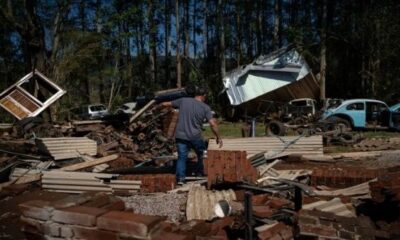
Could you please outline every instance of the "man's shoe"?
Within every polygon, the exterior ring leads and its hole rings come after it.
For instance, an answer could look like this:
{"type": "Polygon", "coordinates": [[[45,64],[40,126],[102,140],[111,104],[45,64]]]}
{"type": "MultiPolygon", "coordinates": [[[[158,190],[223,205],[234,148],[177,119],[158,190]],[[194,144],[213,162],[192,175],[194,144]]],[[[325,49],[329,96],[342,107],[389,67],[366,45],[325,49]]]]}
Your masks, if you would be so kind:
{"type": "Polygon", "coordinates": [[[181,186],[185,184],[185,180],[178,180],[177,183],[178,186],[181,186]]]}
{"type": "Polygon", "coordinates": [[[185,182],[179,181],[178,183],[177,181],[177,186],[182,186],[186,183],[185,182]]]}

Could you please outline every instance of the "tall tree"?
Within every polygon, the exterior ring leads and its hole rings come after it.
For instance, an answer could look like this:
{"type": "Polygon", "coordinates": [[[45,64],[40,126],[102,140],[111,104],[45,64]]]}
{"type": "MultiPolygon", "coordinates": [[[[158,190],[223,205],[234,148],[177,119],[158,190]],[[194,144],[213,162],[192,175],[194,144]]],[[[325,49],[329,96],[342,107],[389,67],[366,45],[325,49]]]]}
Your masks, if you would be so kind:
{"type": "Polygon", "coordinates": [[[206,59],[208,55],[208,0],[204,0],[203,7],[203,27],[202,31],[203,39],[203,58],[206,59]]]}
{"type": "Polygon", "coordinates": [[[242,63],[243,54],[242,49],[242,21],[241,17],[243,13],[242,9],[243,5],[241,0],[236,0],[236,7],[235,5],[236,11],[236,55],[237,55],[236,59],[236,66],[239,67],[242,63]]]}
{"type": "Polygon", "coordinates": [[[219,48],[220,68],[220,72],[221,78],[224,78],[226,74],[226,69],[225,50],[225,40],[224,11],[223,0],[218,0],[218,15],[219,35],[219,48]]]}
{"type": "Polygon", "coordinates": [[[149,37],[150,41],[149,42],[149,47],[151,52],[150,55],[150,64],[151,74],[150,81],[153,85],[157,83],[157,26],[155,16],[155,0],[148,0],[148,9],[149,37]]]}
{"type": "Polygon", "coordinates": [[[176,34],[176,61],[177,67],[176,65],[177,82],[176,86],[179,88],[182,87],[181,76],[181,65],[180,46],[180,30],[179,25],[180,20],[179,9],[179,0],[175,0],[175,8],[176,34]]]}
{"type": "Polygon", "coordinates": [[[171,84],[170,82],[171,80],[169,67],[170,61],[170,49],[170,31],[171,23],[170,25],[171,19],[170,12],[171,4],[171,0],[164,0],[164,47],[165,59],[164,64],[166,81],[168,88],[171,84]]]}
{"type": "Polygon", "coordinates": [[[327,35],[327,11],[328,13],[327,6],[327,0],[322,0],[322,14],[320,32],[320,40],[321,38],[320,47],[320,70],[319,74],[320,92],[320,98],[325,100],[326,96],[326,70],[327,66],[326,57],[327,45],[326,47],[327,35]]]}
{"type": "Polygon", "coordinates": [[[281,12],[282,6],[282,0],[275,0],[274,7],[274,21],[273,40],[273,48],[276,49],[280,48],[282,46],[281,31],[281,20],[282,10],[281,12]]]}

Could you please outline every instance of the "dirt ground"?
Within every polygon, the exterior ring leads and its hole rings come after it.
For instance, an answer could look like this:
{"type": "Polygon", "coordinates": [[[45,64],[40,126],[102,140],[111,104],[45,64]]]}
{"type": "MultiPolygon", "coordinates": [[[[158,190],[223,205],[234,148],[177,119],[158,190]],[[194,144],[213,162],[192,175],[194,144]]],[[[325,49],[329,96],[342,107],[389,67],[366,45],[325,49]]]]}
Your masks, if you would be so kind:
{"type": "Polygon", "coordinates": [[[20,212],[18,208],[18,204],[31,200],[43,200],[50,201],[57,200],[63,198],[69,194],[42,191],[39,187],[31,187],[25,191],[14,196],[8,196],[0,199],[0,239],[21,240],[26,239],[24,235],[21,231],[20,212]]]}

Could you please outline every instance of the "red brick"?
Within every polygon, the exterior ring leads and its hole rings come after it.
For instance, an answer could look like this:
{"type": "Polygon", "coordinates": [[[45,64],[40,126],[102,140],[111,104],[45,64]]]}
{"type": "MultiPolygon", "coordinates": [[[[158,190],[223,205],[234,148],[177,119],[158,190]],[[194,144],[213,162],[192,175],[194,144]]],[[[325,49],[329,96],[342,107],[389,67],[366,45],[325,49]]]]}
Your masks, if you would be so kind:
{"type": "Polygon", "coordinates": [[[115,211],[111,211],[101,216],[97,220],[97,224],[98,228],[107,230],[120,232],[139,237],[145,237],[151,232],[153,228],[160,224],[161,221],[165,219],[161,217],[149,216],[129,212],[115,211]]]}
{"type": "Polygon", "coordinates": [[[317,224],[318,220],[316,217],[305,215],[300,215],[299,218],[299,223],[304,224],[317,224]]]}
{"type": "Polygon", "coordinates": [[[100,230],[95,227],[72,226],[71,226],[74,235],[74,239],[96,240],[119,240],[118,233],[109,231],[100,230]]]}
{"type": "Polygon", "coordinates": [[[240,182],[245,180],[250,182],[255,181],[258,177],[258,173],[256,169],[252,167],[250,163],[246,157],[246,152],[242,151],[230,151],[212,150],[207,151],[207,173],[208,185],[210,186],[221,181],[230,182],[240,182]]]}
{"type": "Polygon", "coordinates": [[[281,233],[279,233],[282,239],[287,240],[293,239],[293,233],[291,228],[289,227],[287,227],[283,230],[279,232],[281,233]]]}
{"type": "Polygon", "coordinates": [[[268,225],[268,228],[264,230],[259,230],[258,237],[261,239],[269,239],[279,237],[280,239],[279,233],[287,228],[288,227],[284,224],[280,222],[270,227],[268,225]],[[279,236],[276,236],[277,235],[279,236]]]}
{"type": "Polygon", "coordinates": [[[283,207],[291,204],[291,202],[285,199],[274,197],[269,197],[267,203],[266,203],[267,205],[273,207],[271,208],[279,209],[283,207]]]}
{"type": "Polygon", "coordinates": [[[49,220],[51,215],[51,213],[50,209],[51,208],[45,207],[49,205],[49,201],[33,200],[23,203],[19,204],[19,208],[22,213],[23,216],[42,220],[49,220]]]}
{"type": "Polygon", "coordinates": [[[54,210],[53,213],[52,220],[56,222],[86,226],[95,226],[97,217],[107,212],[108,212],[108,210],[99,208],[88,207],[84,206],[76,206],[58,210],[54,210]]]}
{"type": "Polygon", "coordinates": [[[206,222],[202,220],[193,220],[191,221],[190,221],[180,225],[179,227],[179,231],[176,232],[179,233],[190,233],[191,235],[198,236],[209,236],[212,232],[212,224],[206,222]]]}
{"type": "Polygon", "coordinates": [[[21,216],[20,220],[21,220],[22,225],[21,230],[24,232],[28,232],[36,234],[40,234],[43,235],[44,231],[44,226],[46,222],[30,218],[28,218],[21,216]]]}
{"type": "Polygon", "coordinates": [[[84,194],[76,195],[71,195],[58,201],[52,202],[52,206],[59,209],[64,208],[82,205],[83,204],[89,201],[93,198],[93,194],[87,193],[84,194]]]}
{"type": "Polygon", "coordinates": [[[264,231],[259,233],[258,232],[257,238],[258,236],[258,239],[262,240],[266,239],[270,239],[271,238],[273,234],[269,231],[264,231]]]}
{"type": "Polygon", "coordinates": [[[68,238],[72,238],[74,234],[70,225],[62,225],[60,228],[60,237],[68,238]]]}
{"type": "Polygon", "coordinates": [[[230,217],[226,217],[218,219],[212,222],[211,223],[211,229],[212,235],[219,233],[219,232],[225,228],[230,226],[234,223],[235,217],[233,216],[228,216],[230,217]]]}
{"type": "Polygon", "coordinates": [[[252,204],[255,205],[261,205],[265,204],[269,199],[269,196],[266,194],[258,194],[260,195],[256,195],[252,196],[252,204]]]}
{"type": "Polygon", "coordinates": [[[44,226],[44,235],[55,237],[60,237],[61,233],[61,225],[56,223],[52,223],[46,223],[44,226]]]}
{"type": "Polygon", "coordinates": [[[163,231],[151,237],[152,240],[189,240],[193,238],[193,236],[188,235],[180,233],[167,232],[163,231]]]}
{"type": "Polygon", "coordinates": [[[106,205],[110,204],[110,197],[108,194],[102,193],[101,194],[97,194],[87,202],[83,203],[82,206],[93,207],[97,208],[101,208],[106,205]]]}
{"type": "Polygon", "coordinates": [[[331,237],[337,237],[337,232],[334,228],[320,225],[315,225],[303,224],[299,224],[301,236],[302,235],[310,235],[314,236],[331,237]]]}
{"type": "Polygon", "coordinates": [[[274,211],[268,206],[263,205],[259,206],[253,206],[253,212],[254,216],[258,217],[263,218],[271,217],[274,213],[274,211]]]}
{"type": "Polygon", "coordinates": [[[112,211],[121,211],[125,210],[125,203],[121,200],[113,200],[115,201],[111,201],[110,204],[104,206],[101,208],[107,210],[112,211]]]}

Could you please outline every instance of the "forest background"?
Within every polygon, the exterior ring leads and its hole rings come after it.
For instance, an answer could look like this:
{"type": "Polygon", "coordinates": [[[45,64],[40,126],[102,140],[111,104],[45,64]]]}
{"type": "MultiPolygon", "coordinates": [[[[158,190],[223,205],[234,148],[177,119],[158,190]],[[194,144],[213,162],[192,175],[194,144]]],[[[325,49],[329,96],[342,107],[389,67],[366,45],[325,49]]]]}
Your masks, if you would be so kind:
{"type": "MultiPolygon", "coordinates": [[[[0,92],[35,68],[65,89],[68,93],[51,109],[61,116],[70,109],[87,103],[105,103],[111,110],[125,102],[135,101],[136,97],[147,95],[155,91],[185,86],[189,83],[206,83],[211,90],[209,102],[216,111],[222,112],[229,104],[224,96],[219,94],[223,88],[222,79],[230,70],[252,62],[258,56],[291,44],[305,57],[322,87],[321,98],[375,98],[392,103],[400,101],[400,17],[400,2],[396,0],[264,0],[138,0],[134,1],[110,0],[0,0],[0,88],[0,92]]],[[[1,113],[1,119],[9,118],[1,113]]]]}

